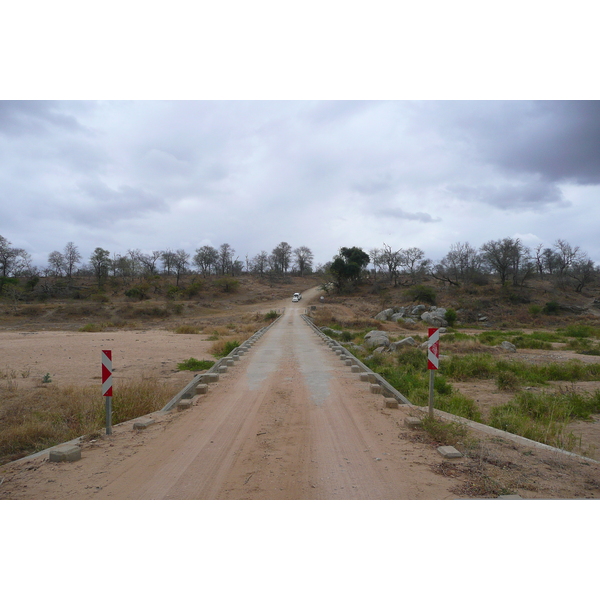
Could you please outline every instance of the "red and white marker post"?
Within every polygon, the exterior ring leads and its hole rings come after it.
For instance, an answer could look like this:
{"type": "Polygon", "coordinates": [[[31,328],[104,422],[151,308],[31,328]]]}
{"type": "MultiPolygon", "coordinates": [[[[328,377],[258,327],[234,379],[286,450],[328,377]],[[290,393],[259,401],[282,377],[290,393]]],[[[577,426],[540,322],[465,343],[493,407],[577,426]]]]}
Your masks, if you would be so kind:
{"type": "Polygon", "coordinates": [[[106,434],[108,435],[112,434],[112,355],[112,350],[102,350],[102,394],[105,399],[106,427],[106,434]]]}
{"type": "Polygon", "coordinates": [[[429,415],[432,419],[434,415],[433,405],[434,403],[434,378],[435,372],[439,367],[439,338],[440,336],[438,328],[429,328],[428,331],[429,338],[428,339],[428,368],[430,376],[429,379],[429,415]]]}

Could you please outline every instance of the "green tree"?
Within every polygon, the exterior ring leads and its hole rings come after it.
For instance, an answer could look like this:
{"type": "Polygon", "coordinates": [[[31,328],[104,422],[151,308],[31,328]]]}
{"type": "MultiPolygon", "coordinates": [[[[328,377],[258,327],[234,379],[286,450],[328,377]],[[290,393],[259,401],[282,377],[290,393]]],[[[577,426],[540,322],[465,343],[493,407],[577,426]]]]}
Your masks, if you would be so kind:
{"type": "Polygon", "coordinates": [[[342,247],[334,259],[329,270],[335,281],[336,289],[341,290],[347,283],[356,283],[360,280],[362,269],[370,263],[370,256],[360,248],[356,247],[348,248],[342,247]]]}

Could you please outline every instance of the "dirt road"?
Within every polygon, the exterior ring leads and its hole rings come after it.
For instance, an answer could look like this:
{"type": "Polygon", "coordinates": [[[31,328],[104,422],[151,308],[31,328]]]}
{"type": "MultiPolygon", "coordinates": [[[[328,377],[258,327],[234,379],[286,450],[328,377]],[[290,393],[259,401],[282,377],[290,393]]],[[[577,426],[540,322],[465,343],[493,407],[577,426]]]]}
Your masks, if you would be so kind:
{"type": "Polygon", "coordinates": [[[16,486],[13,498],[126,499],[420,499],[458,497],[448,491],[455,481],[432,472],[430,465],[441,461],[434,448],[399,438],[404,410],[384,410],[381,396],[370,395],[369,386],[347,368],[300,317],[311,297],[289,305],[284,315],[260,340],[205,396],[199,396],[195,406],[187,411],[162,416],[157,424],[143,432],[132,432],[131,425],[115,428],[115,435],[84,446],[80,462],[54,464],[38,458],[16,486]]]}

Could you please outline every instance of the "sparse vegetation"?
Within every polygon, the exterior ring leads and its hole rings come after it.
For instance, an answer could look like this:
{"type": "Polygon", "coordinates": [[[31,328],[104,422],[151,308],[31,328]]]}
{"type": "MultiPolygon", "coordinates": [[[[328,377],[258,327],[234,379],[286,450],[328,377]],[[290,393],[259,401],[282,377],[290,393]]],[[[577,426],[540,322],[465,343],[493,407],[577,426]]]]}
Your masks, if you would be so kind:
{"type": "MultiPolygon", "coordinates": [[[[86,387],[53,385],[41,388],[4,394],[0,409],[0,464],[78,437],[96,432],[104,428],[104,400],[99,396],[97,386],[86,387]]],[[[139,381],[124,381],[115,386],[112,403],[114,424],[141,416],[160,409],[177,393],[179,386],[161,382],[152,378],[145,378],[139,381]]]]}

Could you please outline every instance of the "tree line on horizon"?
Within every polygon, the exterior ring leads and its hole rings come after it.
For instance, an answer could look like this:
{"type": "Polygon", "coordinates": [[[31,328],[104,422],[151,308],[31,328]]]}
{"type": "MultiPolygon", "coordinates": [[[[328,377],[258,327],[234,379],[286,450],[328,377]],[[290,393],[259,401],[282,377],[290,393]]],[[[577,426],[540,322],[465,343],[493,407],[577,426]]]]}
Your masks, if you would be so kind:
{"type": "Polygon", "coordinates": [[[447,254],[439,261],[431,261],[420,248],[394,249],[389,245],[365,251],[360,247],[341,248],[332,260],[315,268],[313,252],[306,246],[294,248],[286,242],[281,242],[270,252],[262,251],[253,257],[246,255],[241,261],[231,244],[225,243],[216,248],[207,244],[198,248],[193,255],[183,250],[157,250],[147,254],[132,248],[122,255],[97,247],[86,262],[74,242],[68,242],[63,250],[49,252],[47,265],[41,268],[32,264],[31,257],[25,250],[13,247],[7,239],[0,235],[0,292],[6,283],[16,283],[22,276],[31,280],[42,277],[68,278],[81,277],[95,277],[99,283],[112,276],[129,283],[141,278],[164,275],[175,278],[177,287],[185,274],[194,273],[205,278],[211,276],[238,276],[244,273],[251,273],[262,277],[268,275],[304,275],[318,273],[328,275],[338,290],[359,283],[366,275],[375,280],[383,278],[395,286],[416,284],[427,276],[454,287],[486,283],[490,275],[497,276],[501,285],[521,286],[534,277],[556,280],[562,286],[569,284],[578,292],[599,278],[600,270],[581,248],[559,239],[549,248],[541,244],[529,249],[518,237],[488,241],[478,249],[466,242],[452,244],[447,254]]]}

